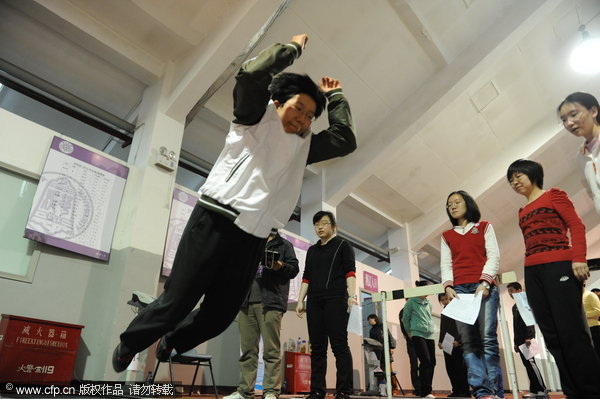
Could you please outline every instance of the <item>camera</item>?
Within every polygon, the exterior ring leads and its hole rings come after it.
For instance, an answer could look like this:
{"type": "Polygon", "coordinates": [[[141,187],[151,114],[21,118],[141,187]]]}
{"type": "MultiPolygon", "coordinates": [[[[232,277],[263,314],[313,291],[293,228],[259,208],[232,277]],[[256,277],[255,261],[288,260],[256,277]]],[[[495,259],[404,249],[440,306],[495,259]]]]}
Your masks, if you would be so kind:
{"type": "Polygon", "coordinates": [[[264,264],[266,268],[270,269],[272,268],[274,263],[278,261],[280,256],[279,252],[272,250],[265,250],[265,253],[264,258],[262,263],[264,264]]]}

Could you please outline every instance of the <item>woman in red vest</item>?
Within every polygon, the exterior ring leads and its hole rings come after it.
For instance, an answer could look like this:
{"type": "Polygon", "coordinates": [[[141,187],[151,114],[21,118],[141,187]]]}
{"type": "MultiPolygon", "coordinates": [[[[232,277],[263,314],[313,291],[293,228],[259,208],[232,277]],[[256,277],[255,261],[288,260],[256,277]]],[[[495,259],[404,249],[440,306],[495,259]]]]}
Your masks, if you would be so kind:
{"type": "Polygon", "coordinates": [[[473,394],[476,398],[491,399],[496,394],[499,363],[499,351],[497,335],[497,314],[499,302],[498,289],[494,282],[499,266],[499,251],[492,224],[480,220],[481,215],[477,204],[469,194],[462,190],[449,193],[446,204],[446,210],[453,227],[442,234],[441,245],[441,272],[446,294],[449,299],[457,298],[457,294],[479,294],[483,296],[479,316],[474,324],[470,325],[457,321],[457,327],[463,347],[463,355],[468,372],[468,382],[473,388],[473,394]]]}

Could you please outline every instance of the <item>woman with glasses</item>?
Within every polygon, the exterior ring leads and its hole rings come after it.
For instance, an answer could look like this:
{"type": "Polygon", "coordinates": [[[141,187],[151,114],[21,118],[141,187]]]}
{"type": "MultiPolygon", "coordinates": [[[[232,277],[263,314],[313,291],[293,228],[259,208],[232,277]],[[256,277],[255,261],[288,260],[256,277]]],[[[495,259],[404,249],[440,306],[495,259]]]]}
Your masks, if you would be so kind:
{"type": "Polygon", "coordinates": [[[459,294],[474,294],[483,296],[479,315],[475,323],[470,325],[457,321],[457,327],[463,346],[463,355],[468,373],[468,381],[473,389],[473,396],[477,398],[493,399],[497,389],[497,376],[499,365],[499,350],[497,336],[497,314],[499,302],[498,289],[494,282],[499,266],[499,251],[493,227],[489,222],[480,221],[480,212],[474,199],[463,190],[450,193],[446,202],[446,211],[453,227],[442,234],[440,257],[442,279],[448,299],[453,300],[459,294]]]}
{"type": "Polygon", "coordinates": [[[582,296],[583,292],[583,283],[589,276],[589,270],[586,261],[586,245],[585,226],[577,214],[571,201],[565,192],[557,188],[543,189],[543,168],[538,162],[520,159],[514,162],[509,166],[506,177],[515,192],[525,197],[528,202],[518,211],[519,225],[523,233],[525,249],[524,272],[527,298],[548,349],[553,356],[559,370],[562,389],[568,398],[600,399],[600,361],[595,354],[583,314],[582,296]]]}
{"type": "Polygon", "coordinates": [[[312,218],[319,241],[308,249],[305,262],[305,267],[296,312],[299,317],[306,311],[309,337],[311,345],[311,392],[307,399],[324,399],[326,391],[327,348],[329,339],[336,361],[336,390],[335,399],[347,399],[353,391],[353,369],[352,358],[348,342],[347,325],[351,307],[357,303],[354,252],[349,242],[335,235],[336,223],[334,215],[326,211],[319,211],[312,218]],[[304,300],[308,293],[306,308],[304,306],[304,300]]]}
{"type": "Polygon", "coordinates": [[[577,155],[577,161],[583,172],[589,187],[589,191],[594,202],[597,213],[600,214],[600,176],[597,159],[600,151],[599,139],[600,131],[600,106],[597,99],[590,94],[581,92],[575,92],[566,97],[558,106],[557,111],[566,130],[575,136],[580,137],[584,139],[584,143],[577,155]]]}

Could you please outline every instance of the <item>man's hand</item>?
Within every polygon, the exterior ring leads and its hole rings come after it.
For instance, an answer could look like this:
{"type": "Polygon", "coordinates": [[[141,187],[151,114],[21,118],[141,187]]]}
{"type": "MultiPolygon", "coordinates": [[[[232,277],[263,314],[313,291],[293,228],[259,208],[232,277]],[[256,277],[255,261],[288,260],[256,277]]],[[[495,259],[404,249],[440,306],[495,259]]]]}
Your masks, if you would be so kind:
{"type": "Polygon", "coordinates": [[[277,262],[272,263],[272,270],[276,271],[280,270],[283,266],[283,262],[279,261],[275,261],[277,262]]]}
{"type": "Polygon", "coordinates": [[[458,297],[455,290],[451,287],[446,287],[445,290],[445,292],[447,296],[450,301],[454,299],[454,298],[458,298],[458,297]]]}
{"type": "Polygon", "coordinates": [[[489,290],[486,288],[481,284],[480,283],[476,290],[475,295],[477,295],[480,291],[482,294],[482,298],[484,299],[489,296],[489,290]]]}
{"type": "Polygon", "coordinates": [[[299,318],[302,318],[304,313],[305,313],[304,302],[305,301],[299,301],[297,304],[296,309],[296,313],[299,318]]]}
{"type": "Polygon", "coordinates": [[[460,342],[455,340],[454,342],[453,340],[453,347],[455,348],[460,346],[461,345],[460,342]]]}
{"type": "Polygon", "coordinates": [[[298,44],[304,49],[308,40],[308,38],[307,34],[298,34],[300,35],[295,35],[292,37],[291,42],[294,42],[298,44]]]}
{"type": "Polygon", "coordinates": [[[586,262],[573,262],[572,265],[572,269],[574,274],[576,278],[583,282],[587,280],[590,276],[589,270],[588,266],[586,262]]]}
{"type": "Polygon", "coordinates": [[[327,92],[335,89],[342,88],[342,87],[339,80],[332,78],[328,76],[323,76],[319,85],[319,86],[322,91],[326,93],[327,92]]]}
{"type": "Polygon", "coordinates": [[[438,348],[440,349],[444,348],[442,346],[442,343],[438,342],[438,348]]]}
{"type": "Polygon", "coordinates": [[[526,339],[524,343],[525,343],[528,348],[531,344],[531,339],[526,339]]]}

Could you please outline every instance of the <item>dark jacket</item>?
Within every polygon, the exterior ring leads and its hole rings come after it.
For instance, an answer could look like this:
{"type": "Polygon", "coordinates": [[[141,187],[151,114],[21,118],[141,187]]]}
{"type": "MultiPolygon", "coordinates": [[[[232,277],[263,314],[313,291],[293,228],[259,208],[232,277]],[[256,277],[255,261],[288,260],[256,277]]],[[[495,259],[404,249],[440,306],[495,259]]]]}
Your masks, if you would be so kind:
{"type": "Polygon", "coordinates": [[[440,326],[439,343],[441,343],[447,333],[453,336],[455,341],[461,342],[457,327],[455,320],[443,314],[441,315],[440,326]]]}
{"type": "Polygon", "coordinates": [[[349,242],[336,235],[323,246],[318,242],[310,247],[307,252],[303,277],[303,282],[309,284],[307,293],[309,299],[319,297],[329,297],[348,296],[346,278],[355,276],[355,272],[356,268],[354,251],[349,242]]]}
{"type": "MultiPolygon", "coordinates": [[[[384,344],[383,327],[382,323],[377,323],[371,327],[370,332],[369,331],[370,338],[374,339],[379,342],[383,345],[384,344]]],[[[388,332],[389,344],[390,349],[395,349],[396,347],[396,341],[391,334],[388,328],[388,332]]]]}
{"type": "Polygon", "coordinates": [[[518,346],[522,345],[526,339],[530,339],[535,338],[535,326],[527,326],[524,322],[515,303],[512,308],[513,318],[514,341],[515,349],[518,354],[519,351],[518,346]]]}
{"type": "MultiPolygon", "coordinates": [[[[284,265],[278,270],[269,269],[263,266],[264,262],[261,262],[260,271],[254,279],[260,288],[262,295],[262,303],[264,309],[270,309],[279,310],[283,312],[287,311],[287,305],[289,294],[290,284],[290,280],[297,276],[299,269],[298,261],[292,244],[283,238],[277,233],[274,238],[266,244],[265,250],[276,251],[279,253],[279,259],[284,265]]],[[[250,294],[249,292],[241,308],[248,307],[248,298],[250,294]]]]}

